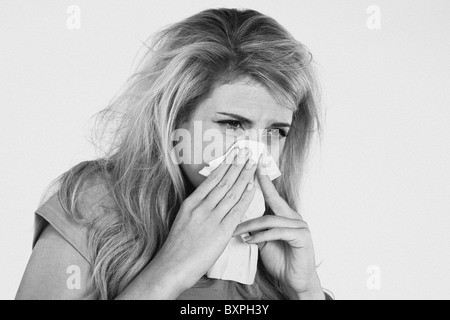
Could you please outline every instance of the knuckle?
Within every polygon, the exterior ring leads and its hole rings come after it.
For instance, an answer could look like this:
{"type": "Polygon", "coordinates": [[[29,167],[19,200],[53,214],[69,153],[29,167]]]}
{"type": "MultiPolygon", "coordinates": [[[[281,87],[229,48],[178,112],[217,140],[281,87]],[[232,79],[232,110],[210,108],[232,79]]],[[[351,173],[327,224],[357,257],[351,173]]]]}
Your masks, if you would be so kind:
{"type": "Polygon", "coordinates": [[[219,188],[223,189],[227,189],[231,188],[231,184],[230,182],[226,180],[222,180],[219,184],[219,188]]]}
{"type": "Polygon", "coordinates": [[[240,216],[243,214],[242,210],[238,208],[233,208],[230,213],[233,216],[239,217],[240,216]]]}
{"type": "Polygon", "coordinates": [[[196,208],[191,211],[192,216],[196,216],[203,215],[204,211],[203,208],[199,207],[196,208]]]}
{"type": "Polygon", "coordinates": [[[232,167],[237,168],[241,166],[243,161],[243,160],[238,157],[239,158],[234,159],[236,160],[232,162],[232,167]]]}
{"type": "Polygon", "coordinates": [[[274,235],[279,237],[281,236],[283,232],[282,233],[282,229],[279,228],[275,228],[271,230],[273,230],[274,235]]]}
{"type": "Polygon", "coordinates": [[[303,221],[295,219],[294,219],[292,223],[294,227],[295,226],[297,228],[302,228],[306,227],[306,225],[303,221]]]}
{"type": "Polygon", "coordinates": [[[181,209],[184,211],[185,210],[189,210],[193,208],[193,204],[194,202],[192,198],[189,197],[187,198],[183,201],[181,205],[181,209]]]}
{"type": "Polygon", "coordinates": [[[299,233],[301,237],[305,238],[306,239],[311,237],[311,231],[309,229],[305,228],[301,229],[300,229],[299,233]]]}
{"type": "Polygon", "coordinates": [[[244,203],[251,202],[255,196],[255,186],[253,189],[249,191],[247,189],[244,193],[241,199],[244,203]]]}
{"type": "Polygon", "coordinates": [[[235,200],[239,197],[233,192],[229,192],[226,194],[226,198],[230,200],[235,200]]]}
{"type": "Polygon", "coordinates": [[[210,176],[210,181],[213,183],[217,183],[219,182],[221,177],[218,172],[213,172],[210,176]]]}

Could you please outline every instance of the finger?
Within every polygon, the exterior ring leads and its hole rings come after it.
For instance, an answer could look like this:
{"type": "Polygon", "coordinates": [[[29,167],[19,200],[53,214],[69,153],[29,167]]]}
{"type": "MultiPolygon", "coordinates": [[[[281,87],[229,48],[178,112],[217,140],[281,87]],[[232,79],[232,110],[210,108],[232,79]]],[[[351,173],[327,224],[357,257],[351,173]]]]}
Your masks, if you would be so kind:
{"type": "MultiPolygon", "coordinates": [[[[247,161],[251,155],[251,150],[247,148],[242,148],[229,169],[217,186],[211,191],[202,204],[208,211],[210,211],[217,207],[222,200],[230,201],[231,206],[225,207],[229,210],[233,207],[240,198],[246,185],[254,175],[255,171],[254,169],[250,173],[248,169],[244,169],[247,165],[247,161]],[[245,181],[240,181],[242,176],[245,181]]],[[[228,212],[227,210],[224,214],[228,212]]]]}
{"type": "Polygon", "coordinates": [[[252,183],[254,186],[254,177],[256,168],[256,164],[250,161],[249,161],[246,166],[241,172],[239,177],[233,187],[229,190],[212,211],[212,214],[217,216],[218,219],[222,220],[224,216],[228,214],[228,213],[240,200],[249,183],[252,183]]]}
{"type": "Polygon", "coordinates": [[[241,235],[250,232],[254,232],[274,228],[309,228],[306,222],[302,220],[288,218],[279,216],[270,215],[266,215],[261,217],[249,220],[246,221],[238,225],[233,235],[234,236],[241,235]]]}
{"type": "Polygon", "coordinates": [[[221,221],[221,224],[228,230],[230,230],[230,237],[232,232],[236,229],[236,226],[240,223],[242,218],[245,214],[249,207],[255,195],[256,187],[254,183],[251,182],[247,184],[247,187],[238,203],[225,215],[221,221]],[[247,188],[252,185],[251,189],[247,188]]]}
{"type": "Polygon", "coordinates": [[[302,219],[301,215],[293,210],[289,205],[279,194],[274,185],[270,179],[268,175],[262,173],[262,169],[264,165],[263,161],[259,161],[257,170],[256,175],[259,184],[264,196],[265,200],[275,214],[281,216],[294,219],[302,219]]]}
{"type": "Polygon", "coordinates": [[[233,161],[239,152],[239,148],[235,148],[231,150],[225,159],[216,169],[212,171],[206,179],[193,191],[189,198],[195,201],[199,202],[206,198],[213,188],[221,181],[223,177],[227,172],[233,161]]]}
{"type": "Polygon", "coordinates": [[[251,244],[257,244],[270,241],[285,241],[293,247],[298,248],[303,248],[306,244],[307,239],[311,238],[308,229],[274,228],[273,228],[266,231],[259,232],[245,238],[245,242],[251,244]]]}

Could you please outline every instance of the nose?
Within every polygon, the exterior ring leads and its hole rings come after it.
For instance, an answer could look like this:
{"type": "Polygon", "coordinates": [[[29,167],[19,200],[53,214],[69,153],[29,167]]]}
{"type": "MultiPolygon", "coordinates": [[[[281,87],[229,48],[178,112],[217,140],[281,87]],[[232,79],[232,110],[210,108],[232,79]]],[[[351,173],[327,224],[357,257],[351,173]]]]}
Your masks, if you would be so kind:
{"type": "MultiPolygon", "coordinates": [[[[262,129],[259,130],[255,129],[249,129],[245,131],[243,130],[236,132],[236,138],[235,142],[238,140],[244,140],[255,141],[260,143],[265,147],[263,151],[267,152],[268,154],[273,156],[273,152],[274,148],[274,142],[267,135],[267,134],[266,130],[262,129]]],[[[274,158],[276,162],[278,161],[277,157],[274,157],[274,158]]]]}
{"type": "Polygon", "coordinates": [[[267,140],[266,134],[263,129],[249,129],[245,131],[241,129],[242,130],[239,130],[235,133],[236,139],[243,139],[260,142],[265,143],[267,146],[268,141],[267,140]]]}

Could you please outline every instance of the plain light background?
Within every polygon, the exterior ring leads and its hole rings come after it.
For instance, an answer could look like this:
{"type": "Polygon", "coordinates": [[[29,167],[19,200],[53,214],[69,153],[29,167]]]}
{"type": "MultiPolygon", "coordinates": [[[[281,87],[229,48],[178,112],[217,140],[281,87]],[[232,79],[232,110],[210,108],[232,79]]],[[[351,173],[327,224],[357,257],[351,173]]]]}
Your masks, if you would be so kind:
{"type": "Polygon", "coordinates": [[[88,141],[90,117],[104,108],[129,75],[133,60],[145,39],[156,30],[210,7],[234,7],[255,9],[276,19],[311,50],[319,67],[323,93],[324,135],[321,143],[315,143],[303,189],[303,216],[311,226],[322,285],[332,291],[338,299],[450,299],[450,129],[449,60],[450,2],[446,0],[421,1],[417,0],[342,0],[191,1],[76,1],[35,1],[1,0],[0,5],[0,127],[1,141],[0,174],[0,299],[13,299],[31,251],[34,212],[45,187],[60,174],[81,161],[94,158],[95,153],[88,141]],[[372,12],[366,10],[372,5],[379,6],[382,29],[372,30],[366,26],[372,12]],[[71,5],[80,7],[80,29],[69,29],[67,8],[71,5]],[[379,281],[379,286],[371,286],[374,279],[379,281]]]}

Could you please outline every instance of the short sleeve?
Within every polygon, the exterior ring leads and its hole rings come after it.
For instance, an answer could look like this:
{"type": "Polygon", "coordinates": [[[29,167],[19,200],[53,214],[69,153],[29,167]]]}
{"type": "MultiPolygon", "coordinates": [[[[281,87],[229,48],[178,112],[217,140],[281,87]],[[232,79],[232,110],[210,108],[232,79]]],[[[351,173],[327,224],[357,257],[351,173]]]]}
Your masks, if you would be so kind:
{"type": "MultiPolygon", "coordinates": [[[[34,219],[34,233],[32,246],[34,247],[43,231],[48,224],[52,225],[70,245],[74,247],[87,262],[92,265],[92,259],[88,252],[88,226],[76,220],[68,213],[64,209],[56,192],[42,204],[38,208],[35,212],[34,219]]],[[[77,208],[82,217],[88,220],[99,214],[102,211],[100,205],[104,202],[103,200],[106,192],[106,188],[104,184],[96,183],[90,183],[84,188],[77,204],[77,208]]]]}
{"type": "Polygon", "coordinates": [[[84,259],[90,263],[87,247],[87,228],[78,223],[67,214],[59,202],[58,195],[56,193],[51,197],[35,211],[34,222],[34,233],[32,246],[34,247],[45,227],[49,224],[54,227],[56,231],[61,234],[63,238],[77,250],[84,259]]]}

